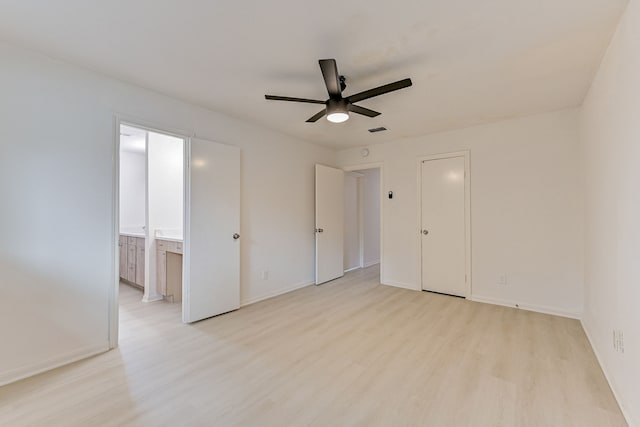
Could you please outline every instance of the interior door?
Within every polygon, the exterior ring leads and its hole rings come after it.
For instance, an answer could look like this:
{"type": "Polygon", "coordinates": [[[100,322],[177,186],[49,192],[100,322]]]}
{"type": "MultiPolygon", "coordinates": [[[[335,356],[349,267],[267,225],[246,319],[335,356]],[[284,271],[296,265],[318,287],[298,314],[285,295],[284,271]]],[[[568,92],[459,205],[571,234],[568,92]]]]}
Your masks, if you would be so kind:
{"type": "Polygon", "coordinates": [[[344,261],[343,257],[344,239],[344,171],[321,165],[316,165],[315,189],[316,249],[316,285],[335,279],[344,275],[344,261]]]}
{"type": "Polygon", "coordinates": [[[422,186],[421,217],[422,228],[421,232],[422,254],[422,289],[446,294],[467,297],[466,275],[465,234],[465,157],[453,157],[449,158],[423,161],[421,181],[422,186]]]}
{"type": "Polygon", "coordinates": [[[183,299],[183,321],[189,323],[238,309],[240,304],[240,148],[198,139],[191,139],[186,150],[187,166],[185,170],[187,186],[184,244],[183,299]]]}

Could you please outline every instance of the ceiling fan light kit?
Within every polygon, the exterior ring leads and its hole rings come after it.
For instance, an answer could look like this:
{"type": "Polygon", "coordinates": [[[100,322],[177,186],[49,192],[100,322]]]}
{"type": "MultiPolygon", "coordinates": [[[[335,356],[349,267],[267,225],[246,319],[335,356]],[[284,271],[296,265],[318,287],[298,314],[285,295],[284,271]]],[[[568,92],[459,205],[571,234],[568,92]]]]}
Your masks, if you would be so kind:
{"type": "Polygon", "coordinates": [[[349,118],[349,114],[345,112],[332,112],[327,115],[327,120],[333,123],[341,123],[347,121],[349,118]]]}
{"type": "Polygon", "coordinates": [[[329,99],[327,102],[327,120],[333,123],[341,123],[347,121],[349,118],[349,114],[348,105],[344,99],[337,100],[329,99]]]}
{"type": "Polygon", "coordinates": [[[381,113],[353,104],[377,96],[411,86],[412,82],[409,78],[368,90],[343,98],[342,93],[346,87],[346,80],[344,76],[339,75],[335,59],[321,59],[319,63],[323,76],[329,97],[326,101],[271,95],[265,95],[266,100],[273,100],[321,104],[325,104],[325,108],[307,120],[306,122],[311,123],[315,122],[326,115],[328,121],[335,123],[342,123],[349,119],[351,112],[369,117],[375,117],[381,114],[381,113]]]}

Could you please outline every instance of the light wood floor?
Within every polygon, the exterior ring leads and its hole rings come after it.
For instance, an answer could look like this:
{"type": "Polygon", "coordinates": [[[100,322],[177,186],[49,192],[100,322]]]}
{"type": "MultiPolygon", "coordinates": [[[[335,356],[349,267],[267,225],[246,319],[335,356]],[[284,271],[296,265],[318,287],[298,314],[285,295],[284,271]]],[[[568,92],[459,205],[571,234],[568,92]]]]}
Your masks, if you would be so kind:
{"type": "Polygon", "coordinates": [[[129,425],[152,426],[274,426],[337,425],[382,426],[621,426],[626,425],[578,321],[379,285],[377,267],[350,273],[344,278],[318,287],[309,287],[192,325],[180,324],[180,305],[140,303],[140,292],[121,284],[121,341],[117,350],[4,387],[0,389],[0,426],[74,426],[129,425]]]}

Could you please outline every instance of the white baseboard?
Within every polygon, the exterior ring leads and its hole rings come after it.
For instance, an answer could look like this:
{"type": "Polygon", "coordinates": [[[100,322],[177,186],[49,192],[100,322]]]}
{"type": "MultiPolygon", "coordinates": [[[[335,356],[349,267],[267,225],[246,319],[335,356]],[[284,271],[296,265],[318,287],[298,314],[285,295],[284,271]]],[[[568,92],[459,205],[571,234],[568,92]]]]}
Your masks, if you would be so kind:
{"type": "Polygon", "coordinates": [[[344,270],[344,273],[348,273],[348,272],[356,270],[362,268],[359,266],[354,266],[356,267],[352,267],[344,270]]]}
{"type": "Polygon", "coordinates": [[[380,262],[379,258],[378,260],[375,260],[367,262],[364,263],[364,267],[362,268],[366,268],[380,263],[380,262]]]}
{"type": "Polygon", "coordinates": [[[265,295],[249,299],[242,301],[240,305],[241,307],[249,305],[272,298],[281,295],[315,284],[315,280],[301,283],[266,294],[265,295]]]}
{"type": "Polygon", "coordinates": [[[472,301],[497,305],[521,309],[540,313],[554,315],[579,320],[581,319],[581,313],[573,312],[555,308],[513,301],[490,297],[484,297],[476,295],[472,295],[469,299],[472,301]]]}
{"type": "Polygon", "coordinates": [[[603,360],[597,348],[594,344],[594,341],[585,322],[581,319],[581,324],[587,338],[590,344],[592,349],[608,383],[611,390],[629,427],[636,427],[637,425],[632,419],[625,405],[622,400],[615,384],[612,380],[611,376],[608,372],[605,365],[603,364],[603,360]]]}
{"type": "Polygon", "coordinates": [[[419,290],[414,285],[400,282],[385,280],[381,280],[381,284],[410,290],[415,290],[413,291],[419,290]]]}
{"type": "Polygon", "coordinates": [[[158,296],[149,297],[143,296],[142,301],[143,302],[147,303],[148,302],[154,302],[163,300],[165,298],[161,295],[156,295],[158,296]]]}
{"type": "Polygon", "coordinates": [[[53,369],[105,352],[109,350],[109,344],[106,342],[98,346],[92,346],[79,349],[52,358],[47,360],[22,367],[0,374],[0,387],[53,369]]]}

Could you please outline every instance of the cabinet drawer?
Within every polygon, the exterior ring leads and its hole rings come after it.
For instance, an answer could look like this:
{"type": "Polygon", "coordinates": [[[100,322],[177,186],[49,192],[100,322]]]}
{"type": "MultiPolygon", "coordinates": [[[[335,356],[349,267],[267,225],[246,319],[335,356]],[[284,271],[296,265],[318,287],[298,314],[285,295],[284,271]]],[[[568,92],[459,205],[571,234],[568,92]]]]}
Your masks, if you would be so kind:
{"type": "Polygon", "coordinates": [[[157,250],[160,251],[166,251],[168,248],[168,242],[163,240],[156,240],[157,250]]]}
{"type": "Polygon", "coordinates": [[[167,244],[167,251],[175,253],[179,252],[178,251],[178,247],[179,243],[174,241],[168,241],[167,244]]]}

